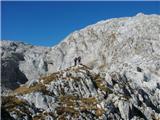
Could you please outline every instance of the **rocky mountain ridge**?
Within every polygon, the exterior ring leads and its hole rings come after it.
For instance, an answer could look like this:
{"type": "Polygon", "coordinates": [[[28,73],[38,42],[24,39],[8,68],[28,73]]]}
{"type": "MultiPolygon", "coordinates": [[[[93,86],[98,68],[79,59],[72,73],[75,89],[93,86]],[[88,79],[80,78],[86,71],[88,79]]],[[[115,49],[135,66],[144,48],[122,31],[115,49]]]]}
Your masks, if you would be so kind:
{"type": "Polygon", "coordinates": [[[88,66],[95,69],[99,71],[115,71],[120,72],[129,69],[133,66],[140,66],[141,68],[148,69],[155,72],[160,76],[160,60],[159,62],[160,54],[160,21],[160,15],[150,15],[138,14],[133,17],[117,18],[98,22],[97,24],[91,25],[81,30],[73,32],[68,36],[59,44],[51,48],[34,46],[22,43],[9,41],[2,41],[1,49],[2,65],[2,81],[5,85],[4,88],[11,89],[15,89],[11,87],[10,83],[15,83],[16,88],[19,84],[24,83],[29,80],[38,79],[40,75],[44,75],[47,73],[52,73],[62,69],[64,69],[74,64],[73,61],[74,57],[78,56],[82,56],[82,62],[88,66]],[[8,81],[15,81],[13,82],[6,82],[8,81]]]}
{"type": "Polygon", "coordinates": [[[32,119],[35,120],[40,119],[51,120],[56,119],[60,120],[65,119],[73,120],[77,119],[90,119],[95,120],[99,119],[126,120],[137,120],[141,119],[146,120],[160,120],[160,90],[159,85],[160,82],[153,79],[151,81],[145,82],[146,77],[142,71],[128,71],[124,74],[120,74],[115,72],[111,73],[97,73],[93,70],[84,65],[79,65],[77,66],[71,67],[64,70],[53,73],[47,76],[42,77],[37,81],[32,81],[28,82],[17,89],[11,95],[2,97],[2,108],[9,112],[11,117],[16,120],[21,120],[23,119],[28,120],[32,119]],[[156,81],[156,85],[155,88],[151,88],[148,86],[141,86],[136,83],[141,81],[145,84],[150,84],[156,81]],[[137,77],[140,79],[135,79],[137,77]]]}
{"type": "Polygon", "coordinates": [[[160,15],[150,15],[138,14],[133,17],[118,18],[102,21],[78,31],[73,32],[57,45],[50,48],[48,47],[40,47],[22,43],[9,41],[2,41],[1,47],[2,69],[2,107],[4,118],[20,120],[41,119],[49,120],[56,119],[91,119],[134,120],[160,120],[160,46],[160,15]],[[77,66],[73,66],[74,62],[73,59],[78,56],[81,56],[82,60],[82,64],[77,66]]]}

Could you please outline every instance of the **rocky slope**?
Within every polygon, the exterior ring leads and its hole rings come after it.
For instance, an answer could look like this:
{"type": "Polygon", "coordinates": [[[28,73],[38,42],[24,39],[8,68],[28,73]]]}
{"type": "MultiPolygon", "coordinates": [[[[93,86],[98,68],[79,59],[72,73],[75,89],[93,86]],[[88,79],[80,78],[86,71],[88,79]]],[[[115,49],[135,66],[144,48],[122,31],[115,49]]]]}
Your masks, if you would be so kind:
{"type": "Polygon", "coordinates": [[[11,119],[75,119],[113,119],[136,120],[140,119],[149,120],[160,120],[160,59],[160,15],[151,15],[137,14],[136,16],[132,17],[109,19],[111,20],[102,21],[78,31],[73,32],[60,43],[52,48],[34,46],[22,43],[9,41],[2,41],[1,47],[2,69],[2,106],[3,115],[11,119]],[[74,66],[73,58],[81,55],[83,65],[74,66]],[[5,94],[11,90],[11,93],[5,94]]]}
{"type": "Polygon", "coordinates": [[[145,71],[136,70],[130,71],[126,71],[125,73],[121,74],[114,72],[110,73],[106,73],[102,72],[98,73],[84,65],[77,65],[40,78],[38,81],[32,81],[28,82],[20,87],[14,91],[11,95],[2,97],[2,108],[7,112],[12,119],[19,120],[44,120],[52,120],[56,119],[61,120],[98,120],[96,119],[111,120],[160,120],[160,82],[157,76],[151,73],[152,78],[148,81],[145,80],[149,77],[145,75],[145,71]],[[150,88],[150,84],[155,84],[154,88],[150,88]],[[143,84],[136,84],[141,83],[143,84]]]}

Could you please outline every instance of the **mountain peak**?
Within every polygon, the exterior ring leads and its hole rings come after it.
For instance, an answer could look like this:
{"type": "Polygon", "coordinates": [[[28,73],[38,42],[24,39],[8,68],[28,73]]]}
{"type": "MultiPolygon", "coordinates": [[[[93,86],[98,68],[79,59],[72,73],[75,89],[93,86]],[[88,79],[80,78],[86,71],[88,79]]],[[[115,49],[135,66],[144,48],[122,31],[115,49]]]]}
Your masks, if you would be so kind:
{"type": "Polygon", "coordinates": [[[139,12],[141,13],[137,13],[136,16],[144,16],[146,14],[139,12]]]}

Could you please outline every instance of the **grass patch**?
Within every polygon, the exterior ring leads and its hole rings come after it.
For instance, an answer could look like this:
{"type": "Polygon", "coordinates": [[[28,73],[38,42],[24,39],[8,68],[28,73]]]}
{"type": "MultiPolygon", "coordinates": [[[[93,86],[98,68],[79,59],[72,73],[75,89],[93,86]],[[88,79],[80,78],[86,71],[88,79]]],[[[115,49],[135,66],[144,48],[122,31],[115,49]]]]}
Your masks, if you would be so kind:
{"type": "Polygon", "coordinates": [[[83,104],[92,104],[92,105],[97,103],[97,101],[95,97],[90,97],[88,98],[82,98],[81,101],[83,104]]]}
{"type": "Polygon", "coordinates": [[[32,92],[41,91],[41,92],[46,91],[46,87],[40,83],[38,84],[36,84],[36,85],[29,88],[25,86],[22,86],[18,88],[13,92],[16,92],[18,94],[27,94],[32,92]]]}
{"type": "Polygon", "coordinates": [[[34,120],[45,120],[44,116],[41,114],[35,116],[31,119],[34,120]]]}
{"type": "Polygon", "coordinates": [[[81,79],[81,78],[71,76],[70,78],[73,80],[77,81],[81,79]]]}
{"type": "Polygon", "coordinates": [[[93,76],[93,80],[97,81],[95,80],[100,79],[101,79],[100,74],[96,74],[93,76]]]}
{"type": "Polygon", "coordinates": [[[28,111],[29,103],[27,103],[27,101],[20,99],[16,98],[18,97],[12,96],[4,96],[6,97],[2,97],[2,106],[5,110],[9,112],[13,112],[13,111],[18,115],[16,116],[21,117],[25,114],[31,115],[29,114],[31,114],[29,110],[28,111]]]}
{"type": "Polygon", "coordinates": [[[95,114],[97,117],[102,116],[105,112],[105,110],[103,109],[97,108],[97,106],[95,105],[90,105],[86,106],[82,106],[80,107],[80,111],[95,111],[95,114]]]}
{"type": "Polygon", "coordinates": [[[26,105],[26,101],[16,98],[18,97],[12,96],[4,96],[6,97],[2,96],[2,107],[3,105],[6,109],[10,109],[13,108],[17,106],[22,106],[26,105]]]}
{"type": "Polygon", "coordinates": [[[79,112],[72,107],[58,107],[57,110],[57,114],[60,115],[64,114],[65,113],[78,114],[79,112]]]}
{"type": "Polygon", "coordinates": [[[68,95],[66,96],[60,96],[60,101],[63,102],[72,101],[77,100],[77,97],[76,96],[68,95]]]}
{"type": "Polygon", "coordinates": [[[98,117],[103,115],[105,112],[105,110],[103,109],[97,108],[96,112],[95,110],[95,115],[98,117]]]}
{"type": "Polygon", "coordinates": [[[98,73],[95,77],[94,75],[93,81],[94,80],[96,87],[103,91],[108,93],[109,94],[113,93],[112,90],[110,90],[107,86],[103,81],[103,80],[98,73]]]}
{"type": "Polygon", "coordinates": [[[97,108],[97,106],[95,105],[82,105],[84,106],[80,106],[80,111],[85,111],[88,110],[86,111],[92,110],[96,110],[97,108]]]}
{"type": "Polygon", "coordinates": [[[58,120],[66,120],[65,116],[64,115],[60,115],[58,118],[58,120]]]}
{"type": "Polygon", "coordinates": [[[71,106],[76,106],[76,103],[72,101],[67,101],[64,103],[65,105],[70,107],[71,106]]]}
{"type": "Polygon", "coordinates": [[[55,116],[53,112],[42,112],[44,113],[40,113],[32,118],[32,120],[45,120],[46,115],[47,116],[49,116],[53,117],[53,120],[55,116]]]}
{"type": "Polygon", "coordinates": [[[58,72],[56,73],[54,73],[48,76],[42,77],[39,79],[44,81],[43,82],[44,84],[48,84],[52,81],[57,79],[58,78],[57,74],[58,76],[58,72]]]}
{"type": "Polygon", "coordinates": [[[60,96],[60,98],[59,98],[61,103],[66,106],[69,107],[75,107],[76,105],[77,98],[78,97],[69,95],[67,96],[60,96]]]}
{"type": "Polygon", "coordinates": [[[100,80],[97,80],[95,81],[98,88],[103,91],[107,92],[109,94],[113,93],[112,90],[111,90],[106,86],[108,85],[103,84],[102,80],[98,79],[100,80]]]}

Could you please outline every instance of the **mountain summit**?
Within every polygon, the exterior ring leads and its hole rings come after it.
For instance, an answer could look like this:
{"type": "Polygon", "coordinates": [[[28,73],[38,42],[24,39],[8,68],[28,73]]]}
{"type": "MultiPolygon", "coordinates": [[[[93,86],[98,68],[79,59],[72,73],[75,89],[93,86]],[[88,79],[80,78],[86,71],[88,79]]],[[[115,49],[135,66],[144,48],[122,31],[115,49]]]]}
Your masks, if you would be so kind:
{"type": "Polygon", "coordinates": [[[156,120],[160,119],[160,70],[160,15],[144,15],[142,13],[132,17],[118,18],[102,21],[70,34],[59,44],[50,48],[46,47],[33,46],[25,43],[9,41],[2,41],[1,47],[2,65],[2,102],[4,115],[5,115],[12,119],[23,119],[28,120],[33,119],[45,119],[49,120],[56,119],[111,119],[115,120],[119,119],[130,120],[136,120],[143,119],[156,120]],[[80,56],[81,56],[81,65],[74,66],[74,58],[80,56]]]}

